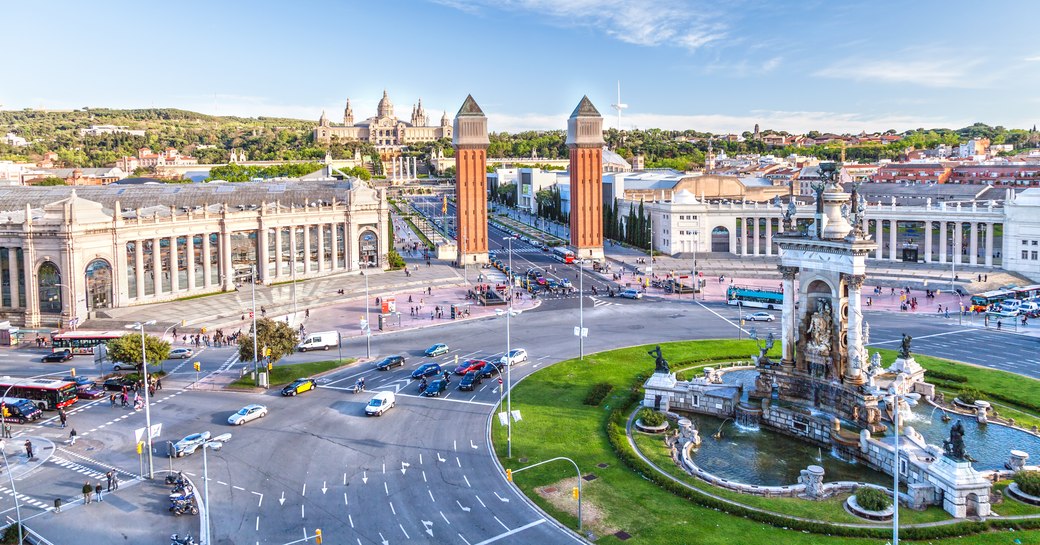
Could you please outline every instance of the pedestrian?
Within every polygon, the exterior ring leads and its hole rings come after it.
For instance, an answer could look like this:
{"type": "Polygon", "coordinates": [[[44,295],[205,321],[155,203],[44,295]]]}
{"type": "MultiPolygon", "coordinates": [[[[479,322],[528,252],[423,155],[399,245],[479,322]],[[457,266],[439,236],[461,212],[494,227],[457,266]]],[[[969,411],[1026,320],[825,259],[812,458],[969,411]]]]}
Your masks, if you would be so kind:
{"type": "Polygon", "coordinates": [[[94,488],[96,496],[96,501],[101,502],[103,501],[103,497],[102,494],[103,488],[100,482],[97,482],[95,487],[94,488]]]}
{"type": "Polygon", "coordinates": [[[91,494],[94,488],[88,483],[90,482],[85,482],[82,488],[83,497],[85,505],[91,503],[91,494]]]}
{"type": "Polygon", "coordinates": [[[59,410],[59,416],[61,430],[65,428],[67,424],[67,415],[64,409],[60,409],[62,410],[59,410]]]}
{"type": "Polygon", "coordinates": [[[113,393],[109,395],[110,399],[110,406],[113,407],[115,406],[116,402],[116,395],[117,394],[113,393]]]}
{"type": "Polygon", "coordinates": [[[5,422],[3,425],[2,430],[2,437],[5,438],[10,438],[12,437],[11,432],[11,426],[5,422]]]}
{"type": "Polygon", "coordinates": [[[113,490],[113,486],[114,472],[113,470],[109,470],[106,474],[107,487],[107,491],[110,492],[113,490]]]}
{"type": "Polygon", "coordinates": [[[119,486],[119,480],[118,473],[115,473],[113,469],[112,473],[113,489],[114,490],[118,490],[119,486]]]}
{"type": "Polygon", "coordinates": [[[54,503],[54,508],[53,512],[56,513],[60,513],[61,510],[62,500],[61,498],[55,498],[54,503]]]}
{"type": "Polygon", "coordinates": [[[1002,326],[1002,322],[1003,321],[999,320],[997,322],[997,329],[1000,330],[1001,330],[1002,326]]]}
{"type": "Polygon", "coordinates": [[[162,390],[162,387],[161,376],[157,377],[156,376],[155,385],[155,389],[158,390],[162,390]]]}
{"type": "Polygon", "coordinates": [[[70,432],[70,446],[74,446],[78,435],[74,427],[70,432]]]}
{"type": "Polygon", "coordinates": [[[26,440],[24,444],[25,451],[26,451],[28,461],[33,459],[33,448],[32,444],[30,440],[26,440]]]}

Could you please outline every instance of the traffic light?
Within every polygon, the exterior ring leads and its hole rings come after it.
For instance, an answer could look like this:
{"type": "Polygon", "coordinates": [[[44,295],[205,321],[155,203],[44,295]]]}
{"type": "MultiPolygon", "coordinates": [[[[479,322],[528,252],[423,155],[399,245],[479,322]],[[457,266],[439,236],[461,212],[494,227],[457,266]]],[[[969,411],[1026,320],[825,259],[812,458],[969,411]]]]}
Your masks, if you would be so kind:
{"type": "Polygon", "coordinates": [[[573,497],[575,500],[579,499],[579,488],[577,487],[573,487],[572,492],[573,497]]]}
{"type": "Polygon", "coordinates": [[[144,443],[142,442],[138,442],[136,446],[136,450],[139,455],[142,454],[143,450],[143,447],[144,443]]]}
{"type": "Polygon", "coordinates": [[[315,542],[317,545],[321,545],[322,543],[322,530],[320,529],[316,529],[315,532],[315,542]]]}
{"type": "Polygon", "coordinates": [[[506,477],[508,482],[512,482],[512,470],[510,469],[506,469],[506,477]]]}
{"type": "Polygon", "coordinates": [[[272,371],[273,371],[273,364],[272,362],[268,362],[267,368],[269,372],[272,371]]]}
{"type": "Polygon", "coordinates": [[[200,363],[198,362],[194,362],[193,365],[195,371],[198,372],[200,371],[200,363]]]}
{"type": "Polygon", "coordinates": [[[263,355],[266,357],[270,357],[272,353],[272,349],[270,347],[266,347],[265,346],[263,355]]]}

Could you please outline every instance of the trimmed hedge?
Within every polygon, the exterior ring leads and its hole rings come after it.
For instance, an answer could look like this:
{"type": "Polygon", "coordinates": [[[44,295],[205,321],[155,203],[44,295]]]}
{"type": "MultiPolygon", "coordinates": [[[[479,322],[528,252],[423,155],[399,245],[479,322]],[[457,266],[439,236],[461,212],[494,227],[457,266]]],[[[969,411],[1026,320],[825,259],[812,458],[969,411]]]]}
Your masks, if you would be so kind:
{"type": "Polygon", "coordinates": [[[1020,490],[1026,494],[1034,496],[1040,496],[1040,471],[1020,471],[1014,476],[1014,481],[1018,486],[1020,490]]]}
{"type": "Polygon", "coordinates": [[[649,408],[644,408],[639,411],[638,418],[644,425],[652,427],[660,426],[665,423],[666,419],[664,414],[649,408]]]}
{"type": "Polygon", "coordinates": [[[973,404],[977,400],[982,399],[983,395],[982,392],[975,388],[967,387],[962,389],[958,392],[957,397],[961,402],[969,405],[973,404]]]}
{"type": "Polygon", "coordinates": [[[868,487],[859,487],[855,493],[856,503],[864,509],[871,511],[882,511],[890,506],[892,503],[887,494],[878,488],[868,487]]]}
{"type": "Polygon", "coordinates": [[[610,394],[614,387],[609,383],[604,382],[602,383],[595,384],[586,397],[583,402],[586,405],[597,406],[610,394]]]}
{"type": "Polygon", "coordinates": [[[939,371],[927,370],[926,374],[929,380],[936,379],[956,383],[966,383],[970,380],[965,376],[939,371]]]}

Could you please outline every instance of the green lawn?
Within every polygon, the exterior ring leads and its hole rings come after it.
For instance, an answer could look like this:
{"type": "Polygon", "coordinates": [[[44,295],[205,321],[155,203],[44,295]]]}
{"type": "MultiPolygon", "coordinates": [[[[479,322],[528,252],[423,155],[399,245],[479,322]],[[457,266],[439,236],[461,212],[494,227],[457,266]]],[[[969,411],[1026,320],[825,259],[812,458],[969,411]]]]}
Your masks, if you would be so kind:
{"type": "MultiPolygon", "coordinates": [[[[596,528],[601,531],[622,530],[634,536],[625,543],[686,543],[711,544],[756,543],[811,544],[881,544],[884,540],[827,536],[780,528],[700,506],[668,492],[624,464],[612,448],[605,431],[613,408],[627,408],[639,383],[653,371],[653,359],[645,353],[654,346],[650,345],[588,355],[583,362],[571,359],[533,373],[514,388],[512,397],[513,409],[521,412],[523,419],[513,426],[512,459],[506,458],[505,428],[495,423],[492,432],[495,449],[503,467],[515,469],[558,456],[573,457],[583,474],[594,473],[598,477],[586,487],[584,499],[604,513],[603,525],[596,528]],[[582,402],[595,383],[608,382],[615,388],[598,406],[586,406],[582,402]]],[[[673,369],[709,362],[745,360],[756,351],[753,341],[716,340],[660,344],[673,369]]],[[[576,530],[576,517],[555,507],[532,490],[574,476],[573,466],[564,462],[544,465],[513,476],[515,484],[549,514],[576,530]]],[[[928,540],[931,544],[953,545],[1010,543],[1010,539],[1019,538],[1023,543],[1040,542],[1040,531],[1022,531],[1011,534],[997,531],[959,538],[928,540]]],[[[836,500],[797,506],[796,500],[780,500],[740,496],[747,504],[768,500],[788,512],[803,514],[822,511],[834,520],[846,520],[835,509],[836,500]]],[[[904,510],[900,514],[916,523],[945,517],[934,512],[914,513],[904,510]]],[[[965,372],[962,367],[929,358],[925,365],[949,365],[950,372],[965,372]]],[[[597,542],[620,542],[615,536],[598,537],[597,542]]]]}
{"type": "MultiPolygon", "coordinates": [[[[1005,494],[1002,503],[998,504],[992,506],[992,510],[1002,516],[1031,515],[1040,514],[1040,507],[1029,505],[1011,498],[1005,494]]],[[[994,486],[994,490],[1003,493],[1004,489],[1009,485],[1011,481],[1000,481],[994,486]]]]}
{"type": "MultiPolygon", "coordinates": [[[[275,365],[270,373],[269,382],[271,388],[283,386],[299,378],[305,378],[351,364],[356,360],[352,358],[345,358],[341,360],[327,360],[285,365],[275,365]]],[[[230,388],[255,388],[255,380],[248,374],[231,383],[230,388]]]]}

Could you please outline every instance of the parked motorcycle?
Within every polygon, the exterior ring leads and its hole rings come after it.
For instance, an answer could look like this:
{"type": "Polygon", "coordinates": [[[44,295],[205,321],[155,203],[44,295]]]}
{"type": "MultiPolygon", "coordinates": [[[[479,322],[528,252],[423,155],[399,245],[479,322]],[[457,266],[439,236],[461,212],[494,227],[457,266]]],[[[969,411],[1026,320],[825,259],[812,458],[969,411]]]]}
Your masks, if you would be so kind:
{"type": "Polygon", "coordinates": [[[185,513],[189,513],[192,515],[199,515],[199,510],[192,499],[181,501],[171,499],[171,505],[169,509],[175,516],[179,516],[185,513]]]}
{"type": "Polygon", "coordinates": [[[182,537],[175,533],[170,536],[171,541],[171,545],[197,545],[194,539],[190,533],[182,537]]]}
{"type": "Polygon", "coordinates": [[[181,485],[188,481],[184,477],[182,472],[178,472],[177,474],[171,474],[166,476],[165,481],[167,485],[181,485]]]}

